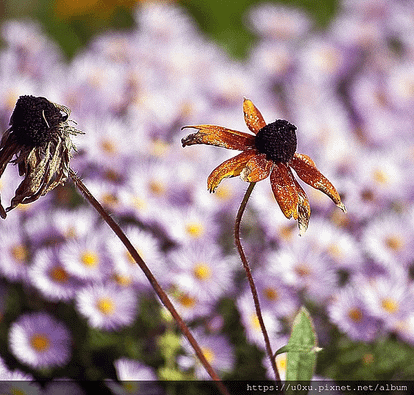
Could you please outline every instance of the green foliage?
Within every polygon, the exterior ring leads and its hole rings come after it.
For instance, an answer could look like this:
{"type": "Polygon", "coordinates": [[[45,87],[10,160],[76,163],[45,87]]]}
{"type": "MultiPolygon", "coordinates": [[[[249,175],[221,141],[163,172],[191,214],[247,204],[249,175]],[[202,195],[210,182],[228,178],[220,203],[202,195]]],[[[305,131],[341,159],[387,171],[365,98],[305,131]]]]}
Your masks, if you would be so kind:
{"type": "Polygon", "coordinates": [[[310,315],[306,308],[302,307],[294,320],[291,335],[289,339],[288,344],[277,351],[276,355],[287,352],[287,363],[286,380],[291,381],[310,381],[312,378],[316,363],[316,352],[320,350],[317,345],[317,338],[310,315]]]}
{"type": "Polygon", "coordinates": [[[414,349],[409,345],[405,344],[393,337],[386,337],[379,339],[372,343],[354,342],[336,332],[336,341],[334,341],[319,354],[318,359],[318,372],[322,372],[326,376],[336,380],[410,380],[414,375],[414,349]]]}
{"type": "MultiPolygon", "coordinates": [[[[182,4],[190,11],[192,15],[197,21],[200,27],[207,35],[221,46],[232,56],[236,58],[245,58],[251,45],[254,43],[254,36],[249,30],[246,25],[246,16],[247,10],[256,4],[263,3],[263,1],[257,0],[228,0],[224,2],[220,0],[212,0],[208,1],[200,0],[193,0],[191,1],[183,1],[182,4]]],[[[266,1],[269,3],[279,3],[291,7],[301,8],[308,12],[315,21],[318,26],[322,27],[326,26],[335,14],[337,7],[337,0],[330,0],[315,3],[313,0],[280,0],[278,1],[266,1]]]]}

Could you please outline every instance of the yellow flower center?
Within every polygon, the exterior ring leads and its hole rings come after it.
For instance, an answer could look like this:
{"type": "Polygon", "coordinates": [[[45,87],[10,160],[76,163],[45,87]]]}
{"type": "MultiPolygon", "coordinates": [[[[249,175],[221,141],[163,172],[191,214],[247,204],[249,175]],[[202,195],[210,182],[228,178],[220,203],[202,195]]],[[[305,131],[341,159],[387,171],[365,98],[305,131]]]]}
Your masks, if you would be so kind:
{"type": "Polygon", "coordinates": [[[294,233],[293,228],[291,225],[285,225],[280,227],[279,228],[279,234],[282,239],[288,241],[292,239],[294,233]]]}
{"type": "Polygon", "coordinates": [[[286,372],[287,364],[287,353],[283,353],[285,354],[278,355],[276,358],[276,364],[279,371],[286,372]]]}
{"type": "Polygon", "coordinates": [[[399,235],[389,235],[385,240],[385,245],[390,249],[394,251],[398,251],[399,250],[404,246],[404,242],[399,235]]]}
{"type": "Polygon", "coordinates": [[[178,301],[183,307],[190,308],[194,307],[196,303],[196,299],[186,294],[182,294],[178,299],[178,301]]]}
{"type": "Polygon", "coordinates": [[[105,139],[100,142],[100,146],[103,151],[108,154],[112,155],[116,153],[117,151],[116,145],[113,141],[106,139],[105,139]]]}
{"type": "Polygon", "coordinates": [[[149,184],[149,189],[153,195],[161,196],[165,194],[165,191],[166,189],[163,183],[159,181],[151,181],[149,184]]]}
{"type": "Polygon", "coordinates": [[[11,254],[14,259],[19,263],[23,263],[27,261],[28,259],[29,253],[27,248],[23,244],[19,244],[14,246],[11,248],[11,254]]]}
{"type": "Polygon", "coordinates": [[[107,169],[104,174],[105,179],[106,179],[112,182],[118,182],[122,179],[121,176],[116,170],[112,169],[107,169]]]}
{"type": "Polygon", "coordinates": [[[108,193],[104,193],[101,198],[103,204],[107,206],[113,207],[114,206],[118,203],[118,199],[114,194],[108,193]]]}
{"type": "Polygon", "coordinates": [[[383,309],[387,312],[392,314],[397,312],[399,309],[399,307],[398,302],[397,302],[393,299],[390,298],[386,298],[382,300],[381,305],[383,309]]]}
{"type": "Polygon", "coordinates": [[[202,224],[195,222],[191,222],[186,225],[185,229],[188,234],[194,238],[197,238],[203,235],[204,231],[204,228],[202,224]]]}
{"type": "Polygon", "coordinates": [[[156,140],[152,141],[151,152],[152,155],[157,157],[161,157],[165,155],[170,147],[168,143],[164,141],[159,139],[154,139],[156,140]]]}
{"type": "Polygon", "coordinates": [[[373,173],[373,179],[379,184],[385,185],[386,184],[389,182],[389,176],[385,171],[380,169],[376,169],[373,173]]]}
{"type": "Polygon", "coordinates": [[[215,358],[215,354],[213,350],[211,348],[207,347],[201,347],[202,352],[208,362],[211,364],[214,362],[215,358]]]}
{"type": "Polygon", "coordinates": [[[348,316],[351,320],[355,322],[359,322],[362,320],[363,316],[362,312],[359,308],[353,307],[355,308],[351,308],[348,312],[348,316]]]}
{"type": "Polygon", "coordinates": [[[257,330],[261,330],[260,322],[257,315],[256,314],[252,314],[250,318],[251,326],[252,324],[253,329],[257,330]]]}
{"type": "Polygon", "coordinates": [[[211,268],[207,265],[203,263],[200,263],[196,264],[193,270],[194,275],[197,279],[202,280],[207,280],[211,277],[212,273],[211,268]]]}
{"type": "Polygon", "coordinates": [[[325,71],[330,72],[334,72],[337,68],[340,61],[340,54],[333,48],[325,48],[321,51],[320,56],[320,67],[324,69],[325,71]]]}
{"type": "Polygon", "coordinates": [[[67,238],[71,238],[72,239],[76,238],[77,234],[75,227],[71,226],[66,230],[65,234],[67,238]]]}
{"type": "Polygon", "coordinates": [[[264,293],[265,298],[271,301],[276,301],[279,299],[279,295],[276,289],[268,287],[269,288],[264,289],[263,293],[264,293]]]}
{"type": "Polygon", "coordinates": [[[339,258],[343,255],[342,250],[337,244],[330,244],[328,248],[328,253],[333,257],[339,258]]]}
{"type": "MultiPolygon", "coordinates": [[[[125,251],[125,255],[127,260],[131,265],[135,266],[136,264],[136,262],[133,257],[130,253],[129,251],[125,251]]],[[[141,257],[141,258],[145,260],[145,258],[144,254],[141,250],[136,247],[135,248],[136,250],[141,257]]]]}
{"type": "Polygon", "coordinates": [[[86,266],[93,267],[99,264],[99,259],[98,255],[94,252],[90,251],[87,251],[83,253],[81,257],[81,262],[86,266]]]}
{"type": "Polygon", "coordinates": [[[50,348],[50,341],[48,337],[46,335],[42,334],[35,334],[31,337],[30,342],[30,344],[35,351],[39,352],[43,352],[50,348]]]}
{"type": "Polygon", "coordinates": [[[100,312],[105,315],[110,315],[114,312],[115,308],[115,305],[112,299],[110,298],[101,298],[97,303],[97,307],[100,312]]]}
{"type": "Polygon", "coordinates": [[[69,279],[69,276],[65,269],[62,267],[53,267],[50,272],[50,275],[51,279],[58,283],[67,283],[69,279]]]}
{"type": "Polygon", "coordinates": [[[147,206],[147,204],[145,200],[140,197],[136,196],[135,196],[133,197],[132,198],[132,203],[134,207],[138,210],[145,210],[147,206]]]}
{"type": "Polygon", "coordinates": [[[118,284],[124,287],[127,287],[131,285],[132,281],[131,276],[116,274],[113,277],[114,281],[118,284]]]}
{"type": "Polygon", "coordinates": [[[214,195],[216,197],[221,200],[229,200],[232,196],[232,192],[231,188],[226,185],[222,185],[218,187],[214,195]]]}
{"type": "Polygon", "coordinates": [[[311,273],[311,271],[308,265],[306,264],[300,264],[296,266],[294,270],[296,274],[300,277],[306,277],[310,275],[311,273]]]}

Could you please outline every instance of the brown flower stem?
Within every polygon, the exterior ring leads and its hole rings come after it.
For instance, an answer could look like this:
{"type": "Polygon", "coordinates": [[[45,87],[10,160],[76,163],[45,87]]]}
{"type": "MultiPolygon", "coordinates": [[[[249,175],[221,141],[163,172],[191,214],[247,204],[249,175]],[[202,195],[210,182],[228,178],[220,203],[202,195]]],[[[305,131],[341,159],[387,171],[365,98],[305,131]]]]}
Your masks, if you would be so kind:
{"type": "Polygon", "coordinates": [[[254,302],[256,313],[258,318],[265,343],[266,351],[270,360],[277,382],[281,382],[280,376],[277,367],[267,331],[263,319],[256,287],[252,275],[251,270],[242,246],[240,238],[240,227],[242,216],[244,212],[249,198],[256,183],[255,182],[251,182],[244,196],[236,216],[235,229],[235,243],[236,245],[247,276],[254,302]]]}
{"type": "Polygon", "coordinates": [[[98,212],[122,242],[135,261],[142,270],[158,296],[164,305],[169,311],[175,320],[184,336],[186,337],[193,348],[198,358],[210,376],[216,383],[219,390],[222,395],[230,395],[227,389],[224,385],[219,377],[206,359],[200,347],[183,320],[176,310],[165,292],[161,287],[156,279],[146,264],[131,243],[128,238],[119,226],[102,206],[94,197],[73,170],[69,167],[69,174],[75,185],[86,199],[98,212]]]}

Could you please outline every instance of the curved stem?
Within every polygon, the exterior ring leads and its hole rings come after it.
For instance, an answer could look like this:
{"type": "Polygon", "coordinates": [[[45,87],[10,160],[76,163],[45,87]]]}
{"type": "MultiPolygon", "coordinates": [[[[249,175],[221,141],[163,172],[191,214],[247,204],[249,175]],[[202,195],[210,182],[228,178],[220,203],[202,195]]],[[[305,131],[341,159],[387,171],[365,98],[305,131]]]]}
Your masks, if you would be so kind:
{"type": "Polygon", "coordinates": [[[156,279],[146,264],[131,243],[128,238],[119,226],[107,212],[103,207],[94,197],[73,170],[69,167],[69,174],[75,185],[86,199],[97,211],[114,232],[124,245],[135,261],[144,273],[158,296],[164,305],[169,311],[175,320],[184,336],[186,337],[194,350],[198,358],[210,376],[216,383],[219,390],[222,395],[229,395],[229,392],[220,379],[205,357],[200,347],[187,326],[173,305],[169,298],[156,279]]]}
{"type": "Polygon", "coordinates": [[[242,216],[244,212],[249,198],[256,183],[255,182],[251,182],[243,198],[236,217],[235,228],[235,243],[236,245],[247,276],[254,302],[257,317],[259,321],[261,329],[265,342],[266,352],[270,360],[277,382],[281,381],[272,350],[268,334],[263,320],[257,290],[252,275],[251,270],[242,246],[240,238],[240,227],[242,216]]]}

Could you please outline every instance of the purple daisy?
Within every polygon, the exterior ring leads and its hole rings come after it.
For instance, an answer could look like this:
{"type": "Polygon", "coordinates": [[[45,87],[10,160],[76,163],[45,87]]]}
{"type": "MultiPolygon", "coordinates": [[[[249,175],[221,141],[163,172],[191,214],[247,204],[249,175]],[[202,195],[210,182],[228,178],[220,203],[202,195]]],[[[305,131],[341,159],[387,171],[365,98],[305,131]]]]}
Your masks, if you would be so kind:
{"type": "Polygon", "coordinates": [[[132,381],[141,380],[154,381],[158,379],[154,370],[138,361],[126,358],[121,358],[114,361],[114,364],[116,371],[118,379],[122,381],[132,381]]]}
{"type": "Polygon", "coordinates": [[[237,266],[233,259],[223,256],[219,248],[214,244],[207,247],[204,243],[196,243],[195,242],[173,251],[169,256],[172,263],[171,270],[172,270],[170,282],[182,292],[190,292],[200,300],[205,300],[212,299],[217,300],[225,293],[231,292],[232,286],[232,276],[237,266]]]}
{"type": "MultiPolygon", "coordinates": [[[[3,359],[0,356],[0,389],[1,393],[9,393],[8,390],[6,391],[3,386],[4,385],[4,381],[20,381],[18,382],[34,381],[34,377],[28,373],[24,373],[19,370],[12,370],[14,371],[9,370],[3,359]]],[[[11,390],[10,393],[14,393],[11,390]]]]}
{"type": "Polygon", "coordinates": [[[166,219],[165,224],[172,238],[179,243],[184,244],[188,244],[196,241],[201,242],[206,242],[216,236],[217,236],[218,228],[217,223],[212,215],[206,217],[206,213],[194,207],[191,207],[185,210],[180,209],[170,210],[170,216],[166,219]]]}
{"type": "Polygon", "coordinates": [[[213,310],[214,306],[214,301],[210,300],[202,300],[197,297],[197,292],[194,288],[190,291],[182,291],[173,287],[167,291],[176,309],[183,319],[187,321],[202,317],[210,316],[213,310]]]}
{"type": "Polygon", "coordinates": [[[102,280],[108,278],[112,273],[112,263],[109,258],[104,242],[106,232],[101,230],[101,232],[97,232],[92,235],[89,234],[82,238],[69,240],[59,251],[59,257],[67,272],[83,281],[87,280],[92,281],[102,280]]]}
{"type": "Polygon", "coordinates": [[[268,271],[280,276],[283,282],[297,290],[304,291],[306,295],[314,301],[322,303],[329,299],[336,289],[338,281],[337,273],[328,255],[319,249],[315,249],[310,246],[305,238],[302,238],[293,245],[283,248],[268,255],[267,259],[268,267],[268,271]]]}
{"type": "Polygon", "coordinates": [[[295,46],[288,42],[281,41],[265,40],[258,43],[251,51],[249,61],[251,65],[255,67],[257,73],[261,75],[262,78],[265,78],[267,83],[280,82],[290,74],[293,70],[297,60],[297,51],[295,46]]]}
{"type": "Polygon", "coordinates": [[[409,313],[408,317],[402,321],[397,324],[395,329],[397,334],[399,338],[408,343],[412,345],[414,345],[414,313],[409,313]]]}
{"type": "Polygon", "coordinates": [[[251,29],[256,33],[265,38],[280,40],[296,40],[301,38],[308,33],[311,27],[311,22],[308,16],[303,12],[295,8],[287,7],[283,5],[277,5],[268,3],[270,4],[261,4],[251,8],[248,17],[251,29]]]}
{"type": "MultiPolygon", "coordinates": [[[[207,360],[214,369],[221,374],[230,372],[235,364],[233,349],[228,340],[222,335],[209,335],[198,329],[194,330],[194,336],[200,346],[203,353],[207,360]]],[[[177,361],[179,366],[184,370],[191,368],[193,368],[196,379],[208,379],[209,377],[201,363],[195,358],[194,353],[188,341],[183,341],[182,345],[186,354],[183,356],[179,356],[177,361]]]]}
{"type": "MultiPolygon", "coordinates": [[[[170,283],[169,276],[165,275],[167,268],[164,262],[160,247],[159,242],[152,234],[135,227],[130,227],[125,228],[125,232],[129,239],[140,255],[160,282],[164,285],[170,283]]],[[[124,245],[116,237],[110,237],[107,241],[109,255],[114,263],[114,272],[117,278],[126,280],[133,283],[138,287],[145,290],[150,286],[148,280],[140,269],[131,255],[126,249],[124,245]]]]}
{"type": "Polygon", "coordinates": [[[83,208],[83,207],[76,210],[69,210],[71,211],[55,209],[53,217],[53,224],[56,228],[59,233],[62,234],[65,239],[73,239],[85,237],[88,234],[94,229],[97,221],[97,217],[95,213],[89,208],[83,208]]]}
{"type": "Polygon", "coordinates": [[[67,271],[61,261],[58,253],[56,249],[48,248],[50,249],[42,249],[37,251],[32,265],[29,270],[29,275],[31,282],[47,299],[55,301],[68,301],[74,298],[75,295],[81,284],[81,282],[67,271]]]}
{"type": "Polygon", "coordinates": [[[149,367],[138,361],[126,358],[121,358],[114,361],[115,368],[117,377],[120,383],[109,381],[106,382],[107,385],[115,395],[134,394],[139,394],[144,393],[150,395],[158,395],[162,393],[161,388],[156,384],[157,376],[153,368],[149,367]]]}
{"type": "Polygon", "coordinates": [[[27,281],[27,271],[28,271],[31,254],[31,250],[25,240],[23,234],[19,229],[18,218],[15,220],[10,219],[10,222],[1,222],[0,243],[1,256],[0,263],[0,274],[9,280],[14,282],[19,281],[27,281]]]}
{"type": "MultiPolygon", "coordinates": [[[[274,273],[268,270],[263,269],[255,272],[255,281],[261,304],[262,311],[268,311],[280,318],[283,317],[287,317],[292,318],[299,308],[299,302],[297,292],[292,287],[287,285],[281,280],[280,275],[274,273]]],[[[245,293],[250,293],[250,289],[245,291],[245,293]]]]}
{"type": "Polygon", "coordinates": [[[69,360],[71,356],[71,335],[65,325],[45,313],[30,313],[22,315],[11,326],[9,330],[9,346],[12,352],[19,361],[33,368],[37,369],[50,368],[60,366],[64,366],[69,360]]]}
{"type": "MultiPolygon", "coordinates": [[[[263,350],[264,348],[263,336],[260,325],[254,306],[250,292],[246,292],[237,298],[236,304],[241,317],[241,321],[244,327],[247,339],[250,343],[254,344],[263,350]]],[[[272,346],[277,350],[280,340],[279,332],[283,329],[280,322],[277,318],[270,310],[262,311],[263,320],[267,330],[272,346]]],[[[281,347],[284,344],[280,344],[281,347]]]]}
{"type": "Polygon", "coordinates": [[[326,219],[318,216],[313,222],[313,226],[309,228],[307,235],[307,244],[312,245],[314,249],[317,249],[328,256],[335,265],[338,270],[344,269],[355,273],[363,263],[364,259],[362,249],[360,244],[354,236],[326,219]]]}
{"type": "Polygon", "coordinates": [[[348,335],[352,340],[369,342],[374,340],[379,333],[380,324],[378,319],[372,316],[372,315],[368,310],[363,296],[354,283],[342,289],[337,293],[332,301],[328,306],[328,312],[330,320],[337,325],[340,330],[348,335]]]}
{"type": "Polygon", "coordinates": [[[135,291],[130,288],[121,288],[115,284],[111,283],[104,284],[94,283],[77,292],[76,299],[76,308],[82,316],[86,318],[91,327],[109,331],[113,331],[132,324],[137,314],[137,297],[135,291]]]}
{"type": "MultiPolygon", "coordinates": [[[[36,249],[49,246],[50,247],[55,246],[61,243],[65,240],[64,234],[56,227],[54,218],[55,216],[55,212],[51,211],[49,206],[49,208],[35,213],[28,218],[24,223],[24,228],[28,234],[32,245],[36,249]]],[[[17,207],[23,206],[22,204],[17,207]]]]}
{"type": "Polygon", "coordinates": [[[370,256],[379,262],[387,264],[397,264],[407,267],[412,264],[413,251],[412,248],[414,240],[414,230],[412,216],[409,215],[407,221],[407,215],[388,212],[387,214],[373,219],[363,230],[362,243],[365,250],[370,256]]]}
{"type": "Polygon", "coordinates": [[[307,44],[301,49],[298,59],[299,66],[301,70],[306,76],[305,78],[310,78],[317,83],[325,83],[336,84],[346,73],[352,65],[353,58],[343,45],[338,44],[329,34],[321,34],[314,36],[307,40],[307,44]]]}
{"type": "Polygon", "coordinates": [[[371,315],[382,320],[386,329],[391,330],[395,330],[403,321],[407,319],[414,309],[414,295],[411,289],[411,285],[408,281],[406,274],[399,270],[396,274],[391,273],[377,278],[369,282],[364,284],[362,290],[367,309],[371,315]]]}

